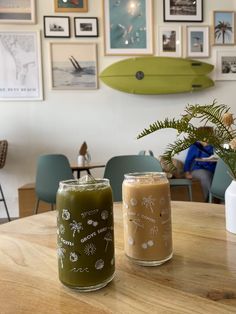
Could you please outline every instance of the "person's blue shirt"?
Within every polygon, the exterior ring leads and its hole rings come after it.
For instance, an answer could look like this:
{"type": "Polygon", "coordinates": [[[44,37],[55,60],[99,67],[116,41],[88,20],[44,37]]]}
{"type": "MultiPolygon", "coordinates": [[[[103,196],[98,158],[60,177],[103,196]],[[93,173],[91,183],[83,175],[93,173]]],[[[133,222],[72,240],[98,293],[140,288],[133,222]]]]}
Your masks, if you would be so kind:
{"type": "Polygon", "coordinates": [[[203,146],[200,142],[197,142],[192,145],[189,148],[186,158],[184,166],[184,172],[190,172],[194,170],[204,169],[214,173],[215,169],[216,163],[212,162],[201,162],[194,160],[197,158],[205,158],[211,156],[214,152],[213,147],[214,146],[210,145],[203,146]]]}

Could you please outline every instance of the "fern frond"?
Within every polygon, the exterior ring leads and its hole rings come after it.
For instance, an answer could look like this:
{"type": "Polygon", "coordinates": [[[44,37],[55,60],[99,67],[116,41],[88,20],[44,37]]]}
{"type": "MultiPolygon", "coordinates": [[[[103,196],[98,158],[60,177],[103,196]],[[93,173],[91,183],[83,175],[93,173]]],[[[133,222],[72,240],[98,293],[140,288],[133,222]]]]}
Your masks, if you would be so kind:
{"type": "Polygon", "coordinates": [[[149,128],[143,130],[137,137],[137,139],[139,139],[147,135],[162,129],[173,128],[171,129],[175,129],[179,132],[177,133],[183,133],[183,132],[187,133],[192,131],[191,130],[194,128],[190,123],[189,125],[189,121],[182,119],[178,120],[174,119],[169,120],[171,119],[166,118],[164,121],[157,121],[152,124],[150,124],[149,128]]]}

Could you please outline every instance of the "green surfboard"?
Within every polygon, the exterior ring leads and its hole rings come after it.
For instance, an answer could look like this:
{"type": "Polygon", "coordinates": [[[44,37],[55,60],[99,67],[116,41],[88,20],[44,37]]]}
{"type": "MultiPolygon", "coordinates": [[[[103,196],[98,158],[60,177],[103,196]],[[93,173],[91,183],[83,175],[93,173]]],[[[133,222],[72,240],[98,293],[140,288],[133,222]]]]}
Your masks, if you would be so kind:
{"type": "Polygon", "coordinates": [[[186,92],[201,90],[215,85],[214,83],[209,77],[205,76],[212,71],[214,67],[213,65],[195,60],[179,58],[155,57],[138,57],[136,58],[130,58],[115,63],[104,69],[100,75],[101,80],[106,84],[111,87],[118,90],[129,93],[142,94],[168,94],[186,92]]]}

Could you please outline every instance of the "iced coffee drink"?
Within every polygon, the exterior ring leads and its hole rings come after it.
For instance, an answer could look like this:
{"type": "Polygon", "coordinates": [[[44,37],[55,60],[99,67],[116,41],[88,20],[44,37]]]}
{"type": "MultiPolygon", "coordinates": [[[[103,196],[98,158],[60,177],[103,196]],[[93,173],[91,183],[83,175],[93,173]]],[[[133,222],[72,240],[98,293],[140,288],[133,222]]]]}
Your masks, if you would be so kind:
{"type": "Polygon", "coordinates": [[[131,259],[138,264],[146,266],[152,266],[159,265],[170,259],[172,256],[172,236],[171,217],[170,194],[170,190],[169,183],[166,177],[165,173],[153,172],[149,173],[132,173],[125,175],[122,189],[123,203],[124,231],[125,254],[131,259]]]}

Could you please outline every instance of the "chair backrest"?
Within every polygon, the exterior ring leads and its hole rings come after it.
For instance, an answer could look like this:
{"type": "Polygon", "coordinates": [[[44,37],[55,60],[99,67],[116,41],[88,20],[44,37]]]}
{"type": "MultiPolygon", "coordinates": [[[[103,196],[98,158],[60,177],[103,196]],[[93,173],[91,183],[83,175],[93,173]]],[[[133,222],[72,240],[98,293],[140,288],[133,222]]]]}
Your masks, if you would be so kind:
{"type": "Polygon", "coordinates": [[[56,199],[56,195],[59,184],[60,181],[65,180],[74,179],[70,166],[69,162],[66,156],[59,154],[48,154],[39,156],[37,166],[36,181],[35,188],[36,194],[38,199],[55,205],[56,199]]]}
{"type": "Polygon", "coordinates": [[[110,180],[111,187],[113,192],[113,201],[122,201],[122,183],[124,179],[124,174],[135,172],[163,172],[159,161],[155,157],[147,155],[124,155],[122,156],[116,156],[110,159],[107,163],[105,168],[104,177],[110,180]]]}
{"type": "Polygon", "coordinates": [[[225,195],[225,191],[232,181],[232,179],[229,173],[229,170],[225,163],[224,164],[223,160],[219,159],[217,162],[217,163],[213,178],[211,185],[210,192],[210,202],[212,198],[212,196],[224,201],[225,195]]]}
{"type": "Polygon", "coordinates": [[[4,167],[6,160],[7,152],[8,148],[8,144],[7,140],[1,140],[0,143],[0,169],[4,167]]]}

